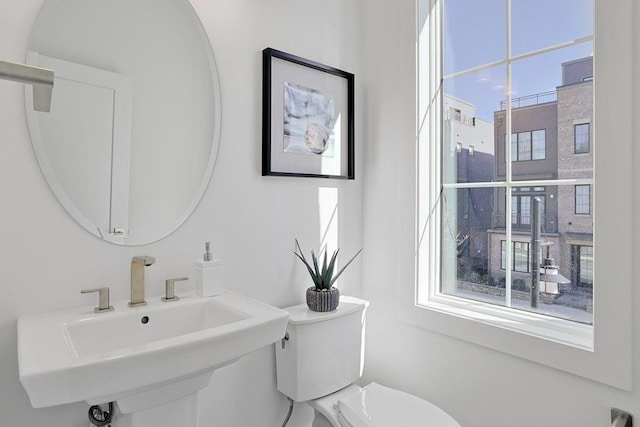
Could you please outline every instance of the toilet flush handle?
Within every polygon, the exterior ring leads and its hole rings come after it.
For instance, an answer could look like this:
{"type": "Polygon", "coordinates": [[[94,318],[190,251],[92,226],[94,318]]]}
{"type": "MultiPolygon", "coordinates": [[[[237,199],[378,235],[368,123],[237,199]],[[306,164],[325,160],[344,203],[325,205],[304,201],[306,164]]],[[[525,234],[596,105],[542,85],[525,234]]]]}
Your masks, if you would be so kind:
{"type": "Polygon", "coordinates": [[[285,342],[289,340],[289,336],[288,332],[285,332],[285,336],[281,339],[281,343],[282,349],[285,349],[285,342]]]}

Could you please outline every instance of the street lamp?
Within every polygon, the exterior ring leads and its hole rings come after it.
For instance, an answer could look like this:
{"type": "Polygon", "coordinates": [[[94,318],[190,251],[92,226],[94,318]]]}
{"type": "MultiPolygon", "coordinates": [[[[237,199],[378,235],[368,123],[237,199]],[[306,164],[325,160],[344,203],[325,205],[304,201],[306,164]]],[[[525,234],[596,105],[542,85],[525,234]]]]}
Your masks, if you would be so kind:
{"type": "Polygon", "coordinates": [[[541,212],[540,208],[542,201],[539,197],[534,197],[532,201],[532,229],[531,252],[532,250],[531,265],[532,282],[531,289],[531,308],[538,308],[539,292],[556,295],[560,295],[558,284],[564,284],[571,282],[559,273],[559,267],[554,264],[554,260],[550,256],[549,248],[554,243],[550,242],[541,243],[541,212]],[[547,247],[546,253],[546,257],[542,259],[542,248],[547,247]]]}

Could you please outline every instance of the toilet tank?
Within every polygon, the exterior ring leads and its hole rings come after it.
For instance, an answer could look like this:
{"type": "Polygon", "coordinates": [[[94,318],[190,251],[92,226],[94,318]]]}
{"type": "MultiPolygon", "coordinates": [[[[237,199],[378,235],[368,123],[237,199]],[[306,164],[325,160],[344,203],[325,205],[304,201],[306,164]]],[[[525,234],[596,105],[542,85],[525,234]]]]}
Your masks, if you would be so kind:
{"type": "Polygon", "coordinates": [[[366,310],[370,302],[352,297],[341,296],[338,308],[332,312],[323,313],[311,311],[303,304],[283,309],[289,312],[290,316],[287,328],[288,339],[276,343],[277,387],[279,391],[298,402],[315,399],[337,391],[352,383],[362,375],[364,356],[364,334],[366,310]]]}

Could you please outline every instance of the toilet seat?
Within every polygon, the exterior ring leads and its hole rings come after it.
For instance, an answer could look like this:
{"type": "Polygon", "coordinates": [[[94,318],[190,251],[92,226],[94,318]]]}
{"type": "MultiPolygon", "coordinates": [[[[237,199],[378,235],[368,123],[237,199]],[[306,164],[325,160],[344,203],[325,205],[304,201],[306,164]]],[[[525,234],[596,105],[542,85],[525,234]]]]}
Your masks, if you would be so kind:
{"type": "Polygon", "coordinates": [[[338,419],[338,402],[347,397],[360,391],[360,387],[354,384],[351,384],[346,387],[338,391],[317,399],[306,401],[306,403],[319,413],[326,418],[329,423],[333,426],[340,426],[344,424],[338,419]]]}
{"type": "Polygon", "coordinates": [[[448,414],[433,404],[410,394],[386,387],[374,382],[361,389],[353,391],[346,396],[341,396],[337,403],[338,417],[345,427],[387,427],[391,426],[416,427],[432,426],[437,427],[461,427],[458,423],[448,414]]]}

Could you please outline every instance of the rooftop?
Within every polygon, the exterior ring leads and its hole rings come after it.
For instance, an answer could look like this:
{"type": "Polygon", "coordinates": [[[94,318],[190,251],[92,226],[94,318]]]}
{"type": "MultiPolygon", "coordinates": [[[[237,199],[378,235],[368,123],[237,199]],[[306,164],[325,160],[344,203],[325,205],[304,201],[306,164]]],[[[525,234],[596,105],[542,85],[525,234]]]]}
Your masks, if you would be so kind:
{"type": "MultiPolygon", "coordinates": [[[[557,102],[557,93],[554,89],[554,91],[550,91],[516,98],[512,98],[511,103],[511,108],[519,108],[531,106],[548,103],[557,102]]],[[[506,110],[506,100],[502,100],[500,106],[500,110],[506,110]]]]}

